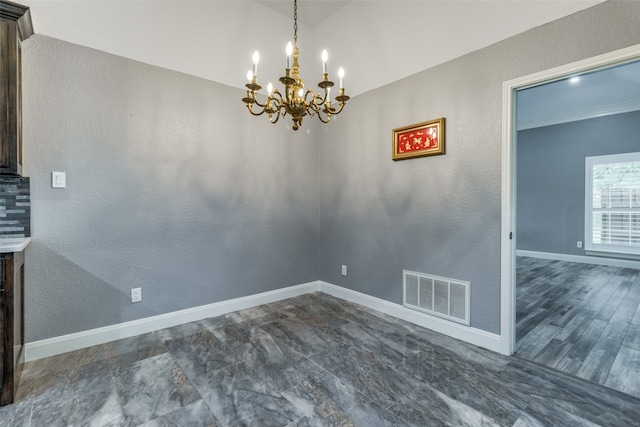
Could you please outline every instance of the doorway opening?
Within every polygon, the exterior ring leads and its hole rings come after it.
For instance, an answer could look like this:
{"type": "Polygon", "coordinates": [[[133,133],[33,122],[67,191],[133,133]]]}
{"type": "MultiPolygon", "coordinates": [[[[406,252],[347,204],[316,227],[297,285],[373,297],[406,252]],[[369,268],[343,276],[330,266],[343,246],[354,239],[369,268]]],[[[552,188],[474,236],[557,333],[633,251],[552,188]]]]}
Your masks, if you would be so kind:
{"type": "MultiPolygon", "coordinates": [[[[584,99],[571,111],[561,111],[562,103],[568,99],[561,91],[575,89],[581,83],[611,71],[624,72],[626,66],[636,67],[633,75],[637,79],[640,66],[640,45],[607,54],[507,82],[503,86],[502,272],[501,333],[504,354],[513,354],[628,393],[640,395],[640,390],[624,389],[628,381],[618,366],[625,357],[631,361],[640,354],[640,348],[627,348],[627,353],[618,357],[616,369],[622,373],[617,380],[613,376],[606,381],[617,354],[611,354],[611,342],[605,342],[606,332],[617,331],[621,341],[630,330],[631,347],[637,347],[640,325],[628,325],[623,335],[610,319],[619,320],[612,307],[604,307],[601,300],[626,301],[627,311],[640,309],[631,307],[635,294],[628,294],[629,289],[640,288],[639,259],[613,261],[613,266],[597,265],[611,263],[584,252],[585,238],[585,154],[580,161],[581,173],[572,172],[560,155],[544,149],[545,145],[558,147],[558,137],[563,141],[568,137],[561,132],[602,130],[609,118],[633,120],[637,122],[640,108],[627,103],[628,111],[619,110],[615,116],[586,104],[584,99]],[[582,203],[563,200],[561,204],[572,204],[583,213],[573,218],[565,206],[561,212],[564,230],[553,230],[553,224],[545,223],[544,215],[559,216],[555,206],[539,206],[541,198],[519,195],[519,189],[547,191],[554,182],[572,193],[582,203]],[[546,97],[556,97],[546,106],[544,114],[532,115],[527,100],[546,97]],[[562,177],[563,173],[573,173],[582,189],[576,193],[562,177]],[[523,228],[529,214],[540,221],[523,228]],[[603,310],[597,318],[589,318],[594,310],[603,310]],[[610,364],[598,365],[605,358],[610,364]],[[601,284],[593,283],[599,276],[601,284]],[[591,287],[579,288],[580,283],[591,287]],[[581,336],[586,342],[577,342],[581,336]]],[[[569,153],[576,150],[568,144],[562,144],[562,149],[569,153]]],[[[630,144],[640,151],[636,137],[630,144]]],[[[598,150],[606,146],[606,136],[598,150]]],[[[600,109],[607,107],[601,98],[600,109]]],[[[627,147],[621,151],[635,151],[627,147]]]]}

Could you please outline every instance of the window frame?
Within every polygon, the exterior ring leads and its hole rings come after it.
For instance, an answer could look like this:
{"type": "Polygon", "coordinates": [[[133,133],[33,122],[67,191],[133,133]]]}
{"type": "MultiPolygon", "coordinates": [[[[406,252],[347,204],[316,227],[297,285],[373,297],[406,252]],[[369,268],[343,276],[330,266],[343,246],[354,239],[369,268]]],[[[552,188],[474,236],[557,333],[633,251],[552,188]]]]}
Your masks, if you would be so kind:
{"type": "MultiPolygon", "coordinates": [[[[614,255],[619,257],[636,258],[640,258],[640,247],[606,244],[599,244],[593,243],[593,218],[594,214],[593,201],[593,169],[594,165],[619,163],[640,162],[640,152],[632,152],[616,154],[585,157],[585,252],[597,255],[614,255]]],[[[640,212],[640,208],[627,207],[629,213],[640,212]]]]}

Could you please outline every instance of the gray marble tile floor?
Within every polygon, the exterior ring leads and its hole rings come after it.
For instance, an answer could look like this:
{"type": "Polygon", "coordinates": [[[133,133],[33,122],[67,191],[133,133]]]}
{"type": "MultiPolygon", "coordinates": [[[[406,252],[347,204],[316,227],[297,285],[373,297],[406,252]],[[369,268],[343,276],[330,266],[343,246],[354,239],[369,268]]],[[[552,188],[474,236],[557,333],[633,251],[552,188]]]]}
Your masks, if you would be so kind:
{"type": "Polygon", "coordinates": [[[315,293],[28,363],[24,370],[17,403],[0,408],[0,426],[50,427],[55,426],[262,426],[367,426],[638,426],[640,422],[640,399],[513,357],[505,357],[450,338],[363,307],[320,293],[315,293]]]}

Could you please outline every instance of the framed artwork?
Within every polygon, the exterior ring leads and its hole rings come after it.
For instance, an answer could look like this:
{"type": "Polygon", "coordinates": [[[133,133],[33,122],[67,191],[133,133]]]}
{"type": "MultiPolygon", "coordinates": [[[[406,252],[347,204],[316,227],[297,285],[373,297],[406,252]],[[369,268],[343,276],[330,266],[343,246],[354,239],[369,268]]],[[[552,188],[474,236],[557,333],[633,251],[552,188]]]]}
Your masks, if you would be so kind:
{"type": "Polygon", "coordinates": [[[445,153],[445,118],[438,119],[393,129],[393,149],[392,156],[393,160],[399,160],[411,158],[443,154],[445,153]]]}

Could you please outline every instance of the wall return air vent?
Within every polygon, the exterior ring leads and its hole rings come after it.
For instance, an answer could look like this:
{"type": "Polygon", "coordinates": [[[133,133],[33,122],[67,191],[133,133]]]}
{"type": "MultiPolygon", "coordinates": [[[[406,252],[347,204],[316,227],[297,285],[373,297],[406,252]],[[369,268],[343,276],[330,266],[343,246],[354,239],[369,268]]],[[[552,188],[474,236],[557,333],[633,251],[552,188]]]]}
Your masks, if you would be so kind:
{"type": "Polygon", "coordinates": [[[469,282],[451,279],[403,270],[403,306],[465,325],[470,325],[469,306],[469,282]]]}

